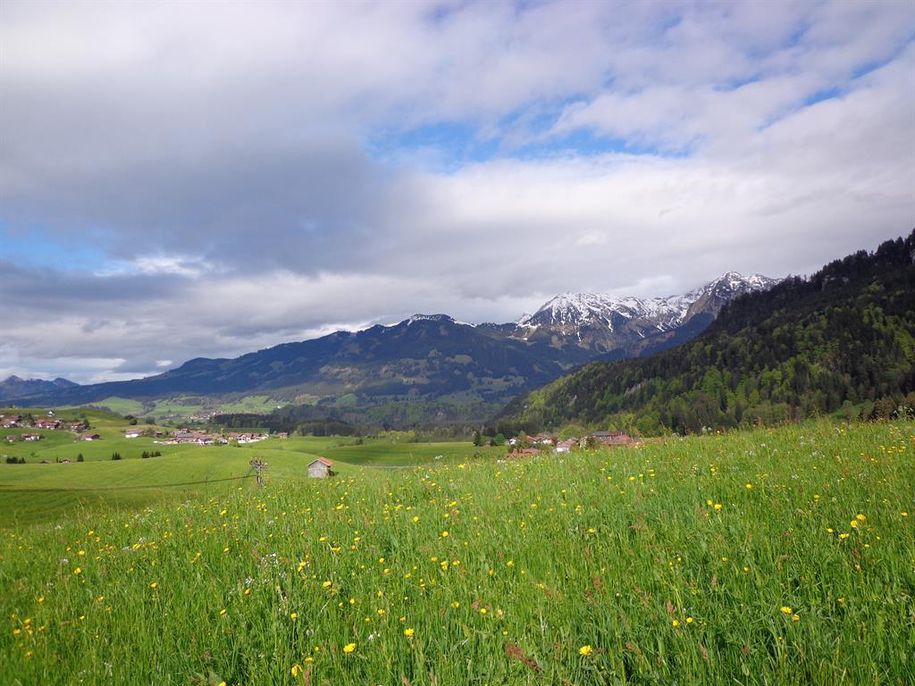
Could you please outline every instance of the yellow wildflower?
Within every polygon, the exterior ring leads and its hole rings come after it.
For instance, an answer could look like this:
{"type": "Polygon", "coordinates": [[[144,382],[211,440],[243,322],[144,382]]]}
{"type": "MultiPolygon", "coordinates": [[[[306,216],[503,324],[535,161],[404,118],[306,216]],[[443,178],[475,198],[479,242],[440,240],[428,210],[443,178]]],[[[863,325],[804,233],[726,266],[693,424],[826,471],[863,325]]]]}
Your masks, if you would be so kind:
{"type": "Polygon", "coordinates": [[[579,655],[587,657],[592,654],[593,650],[592,645],[584,645],[579,648],[579,655]]]}
{"type": "Polygon", "coordinates": [[[403,632],[404,636],[408,638],[412,638],[413,637],[415,632],[413,628],[405,628],[403,632]]]}
{"type": "Polygon", "coordinates": [[[780,609],[781,613],[788,615],[792,613],[792,608],[788,606],[782,606],[780,609]]]}
{"type": "Polygon", "coordinates": [[[344,646],[343,649],[344,654],[349,654],[353,653],[356,649],[356,644],[354,641],[353,643],[349,643],[344,646]]]}
{"type": "Polygon", "coordinates": [[[294,664],[291,669],[291,674],[295,679],[301,673],[302,669],[302,667],[298,664],[294,664]]]}

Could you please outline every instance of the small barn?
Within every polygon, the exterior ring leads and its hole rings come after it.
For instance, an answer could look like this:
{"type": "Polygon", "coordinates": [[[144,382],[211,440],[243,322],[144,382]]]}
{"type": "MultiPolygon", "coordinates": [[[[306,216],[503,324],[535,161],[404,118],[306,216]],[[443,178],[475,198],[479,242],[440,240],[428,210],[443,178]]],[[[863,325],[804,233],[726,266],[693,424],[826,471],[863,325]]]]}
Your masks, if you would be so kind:
{"type": "Polygon", "coordinates": [[[332,468],[333,462],[324,457],[319,457],[308,464],[308,476],[311,478],[326,478],[334,475],[332,468]]]}

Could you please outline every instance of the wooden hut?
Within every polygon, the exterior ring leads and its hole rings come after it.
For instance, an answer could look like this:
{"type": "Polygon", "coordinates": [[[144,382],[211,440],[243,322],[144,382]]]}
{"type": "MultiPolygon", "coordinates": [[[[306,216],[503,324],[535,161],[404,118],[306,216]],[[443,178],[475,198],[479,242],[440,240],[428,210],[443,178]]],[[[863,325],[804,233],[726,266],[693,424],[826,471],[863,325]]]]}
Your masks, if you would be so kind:
{"type": "Polygon", "coordinates": [[[332,468],[332,462],[326,458],[322,457],[318,457],[308,465],[308,476],[311,478],[326,478],[334,475],[332,468]]]}

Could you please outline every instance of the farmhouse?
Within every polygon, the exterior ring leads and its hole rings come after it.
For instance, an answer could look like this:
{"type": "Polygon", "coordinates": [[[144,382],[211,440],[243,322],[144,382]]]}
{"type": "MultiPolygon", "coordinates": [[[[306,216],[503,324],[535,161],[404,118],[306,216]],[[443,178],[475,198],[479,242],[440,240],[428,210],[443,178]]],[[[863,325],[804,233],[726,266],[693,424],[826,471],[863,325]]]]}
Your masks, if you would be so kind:
{"type": "Polygon", "coordinates": [[[623,432],[603,431],[599,431],[591,434],[597,443],[607,446],[628,445],[634,443],[634,438],[623,432]]]}
{"type": "Polygon", "coordinates": [[[312,478],[324,478],[335,475],[332,469],[332,462],[326,458],[322,457],[318,457],[308,465],[308,476],[312,478]]]}
{"type": "Polygon", "coordinates": [[[85,433],[81,435],[80,440],[87,441],[93,441],[100,440],[101,436],[96,433],[85,433]]]}
{"type": "Polygon", "coordinates": [[[41,435],[29,433],[24,433],[26,434],[22,434],[22,440],[27,441],[37,441],[41,439],[41,435]]]}
{"type": "Polygon", "coordinates": [[[144,433],[144,429],[138,429],[130,429],[126,430],[124,436],[129,439],[132,438],[142,437],[144,433]]]}

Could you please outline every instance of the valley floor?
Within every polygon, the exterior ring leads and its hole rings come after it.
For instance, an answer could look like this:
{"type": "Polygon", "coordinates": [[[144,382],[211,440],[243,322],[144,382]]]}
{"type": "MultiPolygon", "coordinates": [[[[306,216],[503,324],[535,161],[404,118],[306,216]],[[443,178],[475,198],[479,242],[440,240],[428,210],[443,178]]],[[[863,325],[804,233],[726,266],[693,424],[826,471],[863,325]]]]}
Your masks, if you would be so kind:
{"type": "Polygon", "coordinates": [[[312,445],[340,465],[339,476],[326,480],[305,480],[300,439],[247,448],[191,449],[157,458],[72,464],[0,465],[0,495],[6,526],[0,530],[0,618],[0,684],[45,684],[431,684],[906,684],[915,670],[915,528],[915,424],[908,422],[841,425],[826,421],[777,429],[670,440],[629,448],[503,462],[466,444],[375,446],[312,445]],[[268,484],[261,489],[242,475],[252,454],[268,450],[268,484]],[[155,486],[201,480],[182,491],[155,486]],[[405,469],[372,469],[390,462],[405,469]]]}

